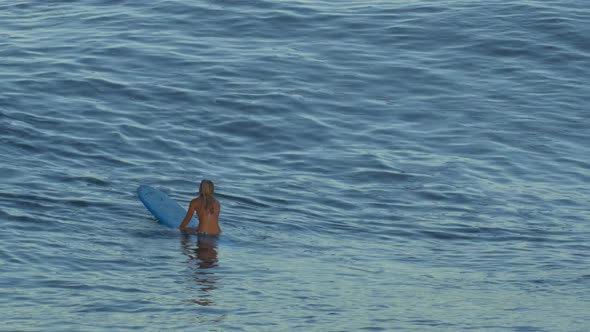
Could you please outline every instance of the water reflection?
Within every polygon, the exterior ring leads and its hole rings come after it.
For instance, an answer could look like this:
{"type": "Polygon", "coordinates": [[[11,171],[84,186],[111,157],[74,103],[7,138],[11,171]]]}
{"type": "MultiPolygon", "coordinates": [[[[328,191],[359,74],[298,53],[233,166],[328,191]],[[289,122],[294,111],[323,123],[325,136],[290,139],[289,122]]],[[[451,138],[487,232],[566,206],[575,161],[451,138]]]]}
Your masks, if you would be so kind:
{"type": "Polygon", "coordinates": [[[217,242],[218,238],[209,236],[199,236],[196,242],[196,248],[193,244],[193,239],[189,234],[184,234],[181,238],[181,244],[185,255],[190,258],[191,268],[194,263],[194,279],[199,286],[200,294],[199,298],[194,300],[194,303],[204,306],[208,306],[214,304],[212,299],[211,292],[216,289],[217,278],[215,277],[214,268],[218,266],[217,242]]]}

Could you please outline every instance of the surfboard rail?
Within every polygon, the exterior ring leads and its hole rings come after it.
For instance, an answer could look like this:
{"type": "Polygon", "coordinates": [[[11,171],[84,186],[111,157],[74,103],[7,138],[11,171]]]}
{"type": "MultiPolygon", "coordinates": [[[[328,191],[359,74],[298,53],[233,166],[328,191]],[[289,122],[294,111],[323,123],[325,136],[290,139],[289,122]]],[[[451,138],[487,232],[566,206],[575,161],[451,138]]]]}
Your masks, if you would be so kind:
{"type": "MultiPolygon", "coordinates": [[[[178,228],[186,214],[187,210],[183,208],[174,200],[165,193],[158,189],[148,185],[140,185],[137,190],[137,195],[139,199],[150,213],[157,219],[159,223],[172,228],[178,228]]],[[[198,223],[197,219],[194,215],[189,225],[191,227],[197,227],[198,223]]]]}

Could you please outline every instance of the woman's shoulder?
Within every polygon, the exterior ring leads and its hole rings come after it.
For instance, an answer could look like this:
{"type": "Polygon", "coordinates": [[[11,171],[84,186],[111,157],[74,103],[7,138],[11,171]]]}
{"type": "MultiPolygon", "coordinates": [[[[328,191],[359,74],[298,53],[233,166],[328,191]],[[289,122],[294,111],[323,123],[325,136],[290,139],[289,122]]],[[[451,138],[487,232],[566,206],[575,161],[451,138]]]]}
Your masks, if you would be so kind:
{"type": "Polygon", "coordinates": [[[219,201],[216,197],[213,197],[213,199],[212,203],[215,209],[219,210],[220,206],[221,208],[221,203],[219,201]]]}

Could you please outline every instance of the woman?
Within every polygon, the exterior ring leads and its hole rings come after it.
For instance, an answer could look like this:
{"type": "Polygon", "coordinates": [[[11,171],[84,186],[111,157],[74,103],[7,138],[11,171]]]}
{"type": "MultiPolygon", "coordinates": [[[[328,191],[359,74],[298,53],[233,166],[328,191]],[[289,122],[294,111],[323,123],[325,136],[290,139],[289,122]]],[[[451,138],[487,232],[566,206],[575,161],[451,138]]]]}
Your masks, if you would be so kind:
{"type": "Polygon", "coordinates": [[[191,201],[186,215],[179,227],[181,231],[193,233],[199,235],[219,235],[221,231],[218,220],[221,207],[219,201],[214,196],[214,185],[212,181],[208,180],[201,180],[199,191],[199,196],[191,201]],[[197,213],[199,221],[198,228],[187,227],[191,219],[195,212],[197,213]]]}

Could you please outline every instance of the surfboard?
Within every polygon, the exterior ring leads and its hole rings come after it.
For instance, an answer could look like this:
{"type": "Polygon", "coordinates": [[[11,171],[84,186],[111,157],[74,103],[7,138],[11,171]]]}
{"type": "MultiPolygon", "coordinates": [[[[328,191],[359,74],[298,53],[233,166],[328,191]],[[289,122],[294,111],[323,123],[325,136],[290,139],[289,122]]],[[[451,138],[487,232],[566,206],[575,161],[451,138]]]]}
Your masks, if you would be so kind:
{"type": "MultiPolygon", "coordinates": [[[[172,228],[178,228],[186,214],[188,211],[181,207],[178,203],[163,192],[157,189],[147,185],[140,185],[137,190],[137,195],[139,199],[151,214],[157,219],[159,223],[172,228]]],[[[194,215],[189,224],[190,227],[198,227],[198,220],[194,215]]]]}

